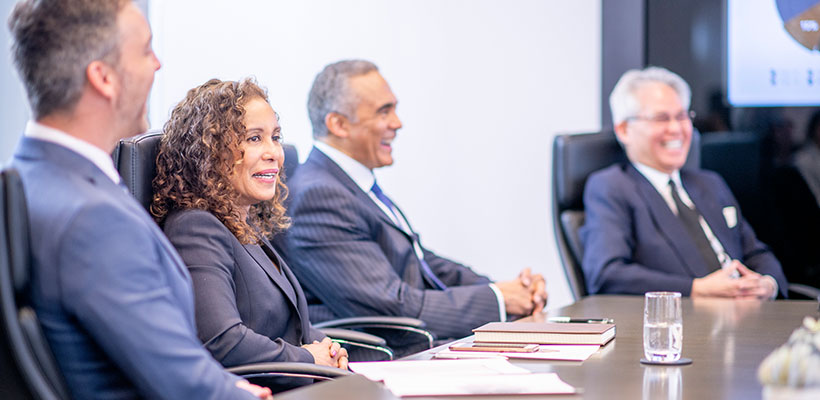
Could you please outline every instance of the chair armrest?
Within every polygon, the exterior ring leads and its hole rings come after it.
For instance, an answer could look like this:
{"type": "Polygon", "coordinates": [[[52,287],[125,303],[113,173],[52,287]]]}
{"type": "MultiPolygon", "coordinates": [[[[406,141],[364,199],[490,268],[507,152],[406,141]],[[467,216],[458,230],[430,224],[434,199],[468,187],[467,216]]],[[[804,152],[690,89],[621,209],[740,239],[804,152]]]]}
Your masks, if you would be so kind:
{"type": "MultiPolygon", "coordinates": [[[[421,336],[427,343],[427,349],[434,347],[435,335],[425,329],[426,325],[424,321],[415,318],[407,317],[381,316],[368,316],[364,317],[353,317],[326,321],[313,325],[316,329],[335,328],[339,328],[360,330],[367,330],[382,335],[384,330],[391,331],[398,331],[404,333],[409,333],[421,336]]],[[[388,339],[388,344],[395,349],[395,343],[390,343],[388,339]]],[[[388,337],[386,333],[384,337],[388,337]]]]}
{"type": "Polygon", "coordinates": [[[316,328],[326,328],[367,327],[375,325],[383,326],[390,325],[416,328],[423,329],[427,326],[424,321],[415,318],[407,317],[381,316],[365,316],[363,317],[355,317],[338,319],[321,322],[313,325],[316,328]]]}
{"type": "Polygon", "coordinates": [[[342,340],[348,342],[353,342],[375,346],[380,346],[382,347],[387,346],[387,342],[381,337],[363,332],[336,328],[323,328],[318,329],[333,340],[342,340]]]}
{"type": "Polygon", "coordinates": [[[281,376],[310,378],[322,380],[328,380],[350,375],[354,374],[347,370],[308,363],[292,362],[270,362],[268,363],[262,363],[250,364],[227,368],[228,372],[247,378],[262,376],[277,375],[281,376]]]}
{"type": "Polygon", "coordinates": [[[820,289],[819,289],[806,285],[794,283],[788,284],[788,291],[808,298],[816,300],[820,300],[820,289]]]}
{"type": "Polygon", "coordinates": [[[364,332],[335,328],[321,328],[320,331],[337,343],[348,349],[350,361],[391,361],[394,357],[394,351],[387,346],[387,341],[381,337],[364,332]]]}

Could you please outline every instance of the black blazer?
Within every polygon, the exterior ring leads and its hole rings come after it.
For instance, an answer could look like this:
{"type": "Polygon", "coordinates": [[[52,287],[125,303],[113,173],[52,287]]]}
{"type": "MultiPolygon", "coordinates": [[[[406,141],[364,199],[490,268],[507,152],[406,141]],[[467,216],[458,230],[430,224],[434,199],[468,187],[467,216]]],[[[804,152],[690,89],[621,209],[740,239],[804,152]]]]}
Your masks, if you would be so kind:
{"type": "Polygon", "coordinates": [[[183,259],[189,270],[193,281],[197,329],[199,338],[218,361],[227,367],[250,363],[280,361],[314,362],[313,356],[299,345],[322,339],[326,336],[310,325],[305,297],[298,282],[286,264],[266,241],[261,246],[267,246],[281,268],[280,272],[259,244],[244,245],[211,213],[200,210],[184,210],[170,213],[164,224],[164,231],[183,259]]]}

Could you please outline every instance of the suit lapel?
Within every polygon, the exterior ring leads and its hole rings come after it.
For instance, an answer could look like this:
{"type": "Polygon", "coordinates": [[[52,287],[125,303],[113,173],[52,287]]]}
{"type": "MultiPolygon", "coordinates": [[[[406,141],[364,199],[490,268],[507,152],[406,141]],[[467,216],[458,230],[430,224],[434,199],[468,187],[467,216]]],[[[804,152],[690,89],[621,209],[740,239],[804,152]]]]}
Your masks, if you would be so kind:
{"type": "MultiPolygon", "coordinates": [[[[307,303],[303,293],[301,291],[301,287],[297,279],[290,269],[286,262],[281,258],[272,245],[267,239],[263,239],[263,243],[262,246],[267,246],[271,254],[275,256],[283,274],[286,279],[290,284],[288,285],[289,293],[293,293],[292,299],[292,303],[294,306],[295,313],[298,317],[300,321],[300,327],[302,327],[304,332],[309,332],[309,319],[307,315],[303,316],[300,314],[302,309],[307,310],[307,303]]],[[[302,336],[301,331],[299,336],[302,336]]]]}
{"type": "MultiPolygon", "coordinates": [[[[286,296],[292,305],[294,309],[298,311],[296,295],[291,284],[287,280],[286,276],[278,271],[272,261],[261,247],[267,244],[258,245],[243,245],[243,247],[251,257],[255,260],[258,265],[269,277],[275,284],[286,296]]],[[[275,252],[271,253],[277,257],[276,262],[281,266],[285,265],[275,252]]]]}
{"type": "Polygon", "coordinates": [[[652,184],[629,163],[626,168],[627,175],[635,182],[639,193],[644,200],[655,224],[656,229],[677,255],[682,266],[688,271],[691,276],[703,276],[707,274],[705,263],[701,260],[697,248],[680,220],[670,209],[668,205],[652,184]]]}
{"type": "Polygon", "coordinates": [[[302,341],[306,341],[305,333],[309,332],[309,319],[301,314],[300,302],[304,302],[304,310],[308,309],[304,296],[298,296],[297,291],[299,287],[298,281],[289,269],[284,261],[274,249],[268,240],[263,238],[261,244],[257,246],[251,245],[243,245],[243,246],[270,278],[279,289],[285,294],[291,305],[296,321],[297,336],[301,338],[302,341]],[[276,258],[276,264],[281,268],[281,273],[277,270],[270,257],[276,258]]]}
{"type": "MultiPolygon", "coordinates": [[[[360,203],[377,215],[381,220],[407,236],[408,240],[412,241],[412,233],[406,231],[399,226],[388,216],[384,212],[372,199],[369,195],[365,192],[332,160],[319,150],[313,149],[308,159],[314,158],[321,168],[329,173],[358,199],[360,203]]],[[[394,203],[395,208],[402,216],[405,220],[404,215],[394,203]]]]}

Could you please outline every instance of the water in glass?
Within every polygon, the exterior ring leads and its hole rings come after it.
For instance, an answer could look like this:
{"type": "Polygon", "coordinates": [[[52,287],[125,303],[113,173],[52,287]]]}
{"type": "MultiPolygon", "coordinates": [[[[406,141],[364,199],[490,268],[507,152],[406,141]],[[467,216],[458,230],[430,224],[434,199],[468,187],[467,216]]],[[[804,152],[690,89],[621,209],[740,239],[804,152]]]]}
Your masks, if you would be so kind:
{"type": "Polygon", "coordinates": [[[645,323],[643,334],[645,358],[651,361],[662,362],[675,361],[680,358],[682,347],[682,323],[677,323],[659,322],[657,323],[645,323]]]}

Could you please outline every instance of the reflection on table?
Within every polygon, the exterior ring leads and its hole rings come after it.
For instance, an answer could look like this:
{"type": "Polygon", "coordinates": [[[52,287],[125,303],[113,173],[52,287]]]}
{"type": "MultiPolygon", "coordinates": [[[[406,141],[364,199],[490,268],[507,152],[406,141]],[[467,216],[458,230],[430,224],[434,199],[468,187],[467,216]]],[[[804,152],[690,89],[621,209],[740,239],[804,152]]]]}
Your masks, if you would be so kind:
{"type": "MultiPolygon", "coordinates": [[[[557,372],[564,381],[583,390],[583,399],[760,399],[763,391],[756,377],[757,368],[765,356],[787,340],[792,331],[799,326],[805,316],[819,317],[816,301],[772,301],[704,299],[683,299],[683,356],[693,359],[693,364],[679,367],[644,366],[638,362],[642,355],[642,328],[643,296],[590,296],[574,304],[526,320],[541,321],[554,316],[571,316],[575,318],[615,318],[617,337],[584,363],[511,360],[514,364],[536,372],[557,372]]],[[[437,349],[433,349],[407,358],[428,360],[437,349]]],[[[549,396],[548,399],[578,399],[580,396],[549,396]]]]}

